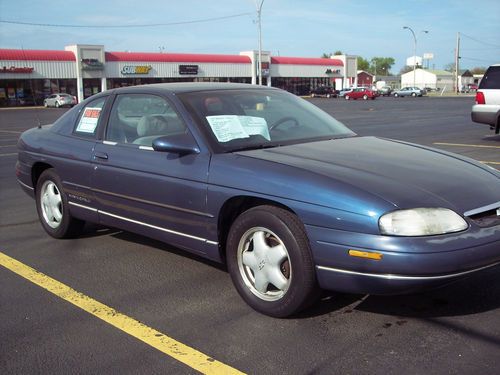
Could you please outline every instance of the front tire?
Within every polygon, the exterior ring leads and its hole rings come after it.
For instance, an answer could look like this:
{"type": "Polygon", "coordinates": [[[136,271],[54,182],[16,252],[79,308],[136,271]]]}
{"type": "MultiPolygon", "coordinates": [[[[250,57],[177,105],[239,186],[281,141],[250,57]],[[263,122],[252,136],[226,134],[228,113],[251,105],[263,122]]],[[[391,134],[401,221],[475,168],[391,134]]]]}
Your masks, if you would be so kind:
{"type": "Polygon", "coordinates": [[[416,93],[412,93],[411,95],[412,97],[416,97],[418,95],[416,93]]]}
{"type": "Polygon", "coordinates": [[[246,302],[254,309],[264,314],[275,317],[287,317],[300,311],[312,303],[318,293],[313,262],[308,240],[303,225],[293,213],[274,206],[258,206],[247,211],[238,216],[232,225],[227,240],[227,261],[230,274],[237,291],[246,302]]]}
{"type": "Polygon", "coordinates": [[[363,94],[363,100],[367,100],[368,98],[369,97],[365,94],[364,96],[363,94]]]}
{"type": "Polygon", "coordinates": [[[55,238],[68,238],[73,237],[81,233],[85,222],[72,217],[69,211],[69,207],[66,195],[62,189],[62,185],[59,177],[53,169],[46,169],[40,176],[36,185],[36,205],[39,218],[44,230],[51,236],[55,238]]]}
{"type": "Polygon", "coordinates": [[[350,100],[350,96],[349,95],[345,95],[345,100],[350,100]]]}
{"type": "Polygon", "coordinates": [[[55,102],[55,107],[58,108],[60,107],[60,105],[58,101],[55,102]]]}

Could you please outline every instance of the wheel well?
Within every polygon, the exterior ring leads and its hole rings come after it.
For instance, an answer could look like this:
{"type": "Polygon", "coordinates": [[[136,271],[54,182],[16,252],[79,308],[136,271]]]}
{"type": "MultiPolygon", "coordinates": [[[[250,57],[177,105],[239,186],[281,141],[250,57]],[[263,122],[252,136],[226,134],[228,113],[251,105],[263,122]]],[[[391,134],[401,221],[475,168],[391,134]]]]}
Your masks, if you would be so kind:
{"type": "Polygon", "coordinates": [[[31,176],[34,189],[36,189],[37,182],[41,174],[46,170],[50,168],[52,168],[52,166],[46,163],[40,162],[38,162],[33,165],[31,172],[31,176]]]}
{"type": "Polygon", "coordinates": [[[242,213],[254,207],[264,205],[269,205],[279,207],[295,214],[290,208],[275,201],[265,199],[256,197],[244,196],[237,196],[226,201],[219,212],[218,221],[218,236],[221,259],[226,260],[226,241],[231,226],[235,219],[242,213]]]}

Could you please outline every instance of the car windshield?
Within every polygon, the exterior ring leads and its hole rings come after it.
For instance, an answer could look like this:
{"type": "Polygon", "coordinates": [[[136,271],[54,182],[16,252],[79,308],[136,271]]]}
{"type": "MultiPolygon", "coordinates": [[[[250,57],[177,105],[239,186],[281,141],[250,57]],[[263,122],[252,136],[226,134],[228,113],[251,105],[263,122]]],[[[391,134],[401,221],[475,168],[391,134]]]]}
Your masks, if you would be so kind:
{"type": "Polygon", "coordinates": [[[246,89],[244,90],[220,90],[184,93],[178,95],[185,106],[195,114],[201,128],[209,138],[216,151],[227,152],[239,150],[261,148],[328,139],[354,136],[355,134],[340,122],[310,103],[289,93],[277,90],[246,89]]]}

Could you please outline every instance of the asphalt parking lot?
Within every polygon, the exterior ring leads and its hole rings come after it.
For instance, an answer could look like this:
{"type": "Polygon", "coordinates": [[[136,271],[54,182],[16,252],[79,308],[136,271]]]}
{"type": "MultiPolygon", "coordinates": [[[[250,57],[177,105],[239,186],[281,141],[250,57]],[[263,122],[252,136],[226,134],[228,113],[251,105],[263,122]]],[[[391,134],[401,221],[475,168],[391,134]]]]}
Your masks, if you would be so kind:
{"type": "MultiPolygon", "coordinates": [[[[14,172],[16,157],[15,145],[20,132],[41,123],[50,123],[66,109],[30,109],[0,110],[0,252],[52,278],[51,284],[62,283],[89,298],[107,306],[106,319],[96,317],[98,309],[87,311],[0,265],[0,373],[5,374],[43,373],[57,374],[80,373],[156,373],[187,374],[201,371],[218,373],[239,371],[252,374],[401,374],[500,374],[500,268],[491,269],[441,289],[416,295],[387,297],[325,293],[318,303],[297,317],[280,320],[261,315],[250,309],[238,296],[224,267],[184,253],[169,246],[137,235],[96,226],[88,226],[83,236],[72,240],[55,240],[46,235],[38,221],[34,202],[18,187],[14,172]],[[144,331],[125,319],[118,328],[110,323],[119,313],[152,329],[171,348],[166,354],[140,334],[144,331]]],[[[333,115],[360,135],[372,135],[419,143],[468,156],[500,170],[500,136],[495,136],[488,126],[472,123],[469,115],[474,98],[424,98],[379,98],[373,101],[347,101],[340,99],[310,99],[313,103],[333,115]]]]}

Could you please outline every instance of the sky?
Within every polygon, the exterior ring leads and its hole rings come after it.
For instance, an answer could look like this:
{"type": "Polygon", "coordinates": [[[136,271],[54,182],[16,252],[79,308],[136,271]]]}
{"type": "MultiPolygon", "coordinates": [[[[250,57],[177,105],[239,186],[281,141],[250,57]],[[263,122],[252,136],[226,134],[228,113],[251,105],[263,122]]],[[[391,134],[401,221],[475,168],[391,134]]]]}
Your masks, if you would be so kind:
{"type": "MultiPolygon", "coordinates": [[[[301,57],[319,57],[323,54],[337,51],[362,57],[369,60],[373,57],[393,57],[396,62],[390,72],[397,74],[405,64],[407,57],[413,56],[414,40],[411,32],[402,26],[413,28],[417,38],[417,56],[427,53],[434,53],[434,59],[429,61],[429,68],[441,69],[453,61],[458,32],[460,35],[460,68],[484,67],[500,62],[500,0],[310,0],[264,0],[262,8],[262,48],[275,55],[301,57]]],[[[86,27],[31,26],[0,22],[0,48],[62,50],[66,45],[81,44],[102,44],[109,51],[235,54],[258,48],[256,4],[262,0],[145,0],[141,1],[115,0],[52,0],[48,1],[0,0],[0,21],[20,22],[56,25],[81,25],[86,27]],[[168,24],[177,24],[151,27],[130,27],[134,25],[168,24]],[[186,23],[220,17],[212,21],[186,23]],[[101,26],[125,26],[117,28],[105,28],[101,26]]]]}

